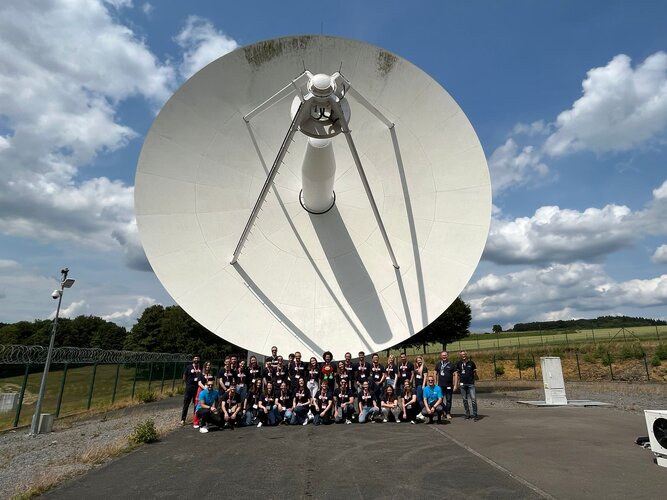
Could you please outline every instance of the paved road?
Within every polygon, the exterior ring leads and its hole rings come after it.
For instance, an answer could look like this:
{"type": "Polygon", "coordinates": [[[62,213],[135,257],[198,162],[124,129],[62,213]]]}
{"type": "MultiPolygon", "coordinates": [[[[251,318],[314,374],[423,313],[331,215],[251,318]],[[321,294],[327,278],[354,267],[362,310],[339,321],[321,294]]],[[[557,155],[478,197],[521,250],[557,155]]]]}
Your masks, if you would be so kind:
{"type": "Polygon", "coordinates": [[[188,427],[179,430],[158,443],[146,446],[47,494],[47,498],[207,498],[246,495],[265,498],[450,498],[634,498],[664,498],[667,490],[667,469],[653,465],[651,453],[632,443],[637,436],[646,434],[642,416],[604,408],[547,408],[495,409],[484,410],[485,418],[475,423],[458,418],[446,425],[373,424],[239,429],[199,434],[188,427]]]}

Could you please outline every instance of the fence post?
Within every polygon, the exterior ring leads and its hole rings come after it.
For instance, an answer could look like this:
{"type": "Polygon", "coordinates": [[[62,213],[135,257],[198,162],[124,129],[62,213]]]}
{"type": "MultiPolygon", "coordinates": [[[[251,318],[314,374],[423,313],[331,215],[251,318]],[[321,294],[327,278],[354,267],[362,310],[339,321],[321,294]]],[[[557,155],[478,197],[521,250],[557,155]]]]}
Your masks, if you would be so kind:
{"type": "Polygon", "coordinates": [[[659,334],[658,327],[659,326],[655,325],[656,332],[656,336],[659,343],[660,342],[660,338],[659,334]]]}
{"type": "Polygon", "coordinates": [[[496,361],[496,356],[494,353],[493,357],[494,375],[496,381],[498,376],[497,372],[496,361]]]}
{"type": "Polygon", "coordinates": [[[95,362],[93,366],[93,372],[89,387],[87,406],[87,410],[89,410],[91,406],[92,399],[96,374],[97,366],[97,362],[95,362]]]}
{"type": "Polygon", "coordinates": [[[577,366],[578,376],[580,381],[582,380],[580,368],[580,364],[578,355],[578,351],[575,351],[576,362],[577,366]]]}
{"type": "Polygon", "coordinates": [[[68,364],[69,363],[65,362],[63,372],[63,374],[60,387],[56,406],[55,417],[57,418],[59,415],[61,407],[61,404],[63,396],[67,373],[68,369],[68,364]]]}
{"type": "Polygon", "coordinates": [[[522,378],[522,373],[520,359],[520,355],[518,351],[517,353],[517,367],[519,371],[519,375],[521,381],[522,378]]]}
{"type": "Polygon", "coordinates": [[[477,342],[477,347],[479,351],[480,349],[479,338],[478,336],[476,340],[477,342]]]}
{"type": "Polygon", "coordinates": [[[625,329],[623,326],[621,331],[622,331],[624,343],[625,342],[627,341],[625,333],[625,329]]]}
{"type": "Polygon", "coordinates": [[[176,360],[174,363],[173,371],[172,388],[172,392],[176,391],[175,390],[175,384],[177,369],[178,363],[176,360]]]}
{"type": "Polygon", "coordinates": [[[151,360],[149,370],[149,375],[148,390],[150,393],[152,381],[153,367],[153,363],[151,360]]]}
{"type": "Polygon", "coordinates": [[[594,329],[593,328],[591,329],[592,333],[593,340],[594,346],[596,343],[594,329]]]}
{"type": "Polygon", "coordinates": [[[166,362],[163,362],[162,379],[161,384],[160,393],[163,393],[165,378],[166,366],[166,362]]]}
{"type": "Polygon", "coordinates": [[[609,361],[609,367],[611,376],[611,380],[614,381],[614,378],[612,365],[612,363],[613,365],[611,356],[607,350],[607,357],[609,361]]]}
{"type": "Polygon", "coordinates": [[[531,354],[533,362],[534,380],[537,380],[536,370],[536,366],[534,354],[531,354]]]}
{"type": "Polygon", "coordinates": [[[26,367],[25,371],[18,403],[13,424],[13,427],[17,427],[19,422],[20,414],[22,407],[24,397],[28,379],[30,363],[26,363],[26,367]]]}
{"type": "Polygon", "coordinates": [[[134,399],[136,383],[138,370],[138,364],[139,363],[135,362],[135,370],[133,382],[131,395],[131,399],[134,399]]]}
{"type": "Polygon", "coordinates": [[[643,352],[643,357],[646,373],[647,377],[647,381],[650,381],[650,377],[648,365],[645,352],[643,352]]]}
{"type": "Polygon", "coordinates": [[[117,366],[116,374],[112,393],[112,401],[111,399],[112,405],[115,401],[115,400],[117,389],[118,381],[119,377],[120,363],[118,363],[117,366]]]}
{"type": "Polygon", "coordinates": [[[518,334],[517,336],[517,340],[518,348],[520,348],[521,347],[520,342],[520,338],[518,334]]]}
{"type": "Polygon", "coordinates": [[[569,339],[567,331],[565,331],[566,344],[569,349],[569,339]]]}

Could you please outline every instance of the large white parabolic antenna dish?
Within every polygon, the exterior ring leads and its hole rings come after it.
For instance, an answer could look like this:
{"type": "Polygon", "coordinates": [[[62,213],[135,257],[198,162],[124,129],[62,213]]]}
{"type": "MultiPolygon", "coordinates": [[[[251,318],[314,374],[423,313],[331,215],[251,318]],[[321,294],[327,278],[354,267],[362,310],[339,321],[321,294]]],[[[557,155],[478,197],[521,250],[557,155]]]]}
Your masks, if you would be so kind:
{"type": "Polygon", "coordinates": [[[256,352],[267,353],[274,343],[283,353],[299,350],[306,357],[330,350],[338,359],[347,351],[374,351],[389,347],[418,332],[442,313],[465,287],[479,261],[487,238],[491,209],[490,179],[484,153],[469,120],[448,93],[435,81],[412,64],[380,48],[347,39],[318,36],[301,36],[270,40],[239,49],[211,63],[188,80],[163,107],[146,138],[138,163],[135,192],[137,222],[145,252],[158,278],[172,296],[194,319],[222,338],[256,352]],[[303,207],[330,207],[324,214],[303,207]],[[278,174],[267,184],[269,172],[278,174]],[[265,197],[258,200],[266,183],[265,197]],[[242,239],[247,225],[251,232],[242,239]]]}

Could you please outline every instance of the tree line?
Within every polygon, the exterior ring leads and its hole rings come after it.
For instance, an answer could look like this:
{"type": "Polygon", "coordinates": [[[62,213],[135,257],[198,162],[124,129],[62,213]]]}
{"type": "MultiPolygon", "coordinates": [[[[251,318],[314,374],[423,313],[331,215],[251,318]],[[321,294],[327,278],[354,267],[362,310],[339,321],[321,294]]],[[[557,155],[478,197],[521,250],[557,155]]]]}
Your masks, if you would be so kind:
{"type": "Polygon", "coordinates": [[[515,324],[513,328],[507,331],[514,332],[536,331],[543,330],[562,330],[571,329],[575,330],[609,328],[616,328],[646,326],[660,326],[667,325],[667,321],[646,318],[625,316],[601,316],[594,319],[580,319],[519,323],[515,324]]]}
{"type": "MultiPolygon", "coordinates": [[[[203,359],[217,360],[226,354],[233,352],[243,354],[244,350],[220,338],[199,324],[178,305],[165,307],[161,305],[154,305],[145,309],[140,317],[130,330],[99,317],[82,315],[72,319],[64,318],[59,319],[55,345],[132,351],[200,354],[203,359]]],[[[444,312],[425,328],[399,345],[401,347],[425,346],[433,343],[442,344],[444,349],[447,344],[463,338],[470,334],[471,311],[469,305],[458,297],[444,312]]],[[[0,324],[0,344],[42,345],[47,347],[52,327],[52,320],[36,320],[31,322],[25,321],[9,324],[0,324]]]]}
{"type": "MultiPolygon", "coordinates": [[[[145,309],[141,316],[129,331],[123,327],[99,317],[82,315],[72,319],[59,318],[55,342],[56,348],[61,346],[152,352],[200,354],[203,358],[216,360],[230,352],[243,353],[241,349],[215,335],[195,321],[179,306],[170,306],[154,305],[145,309]]],[[[21,321],[10,324],[0,324],[0,344],[41,345],[48,346],[53,320],[36,320],[31,322],[21,321]]]]}

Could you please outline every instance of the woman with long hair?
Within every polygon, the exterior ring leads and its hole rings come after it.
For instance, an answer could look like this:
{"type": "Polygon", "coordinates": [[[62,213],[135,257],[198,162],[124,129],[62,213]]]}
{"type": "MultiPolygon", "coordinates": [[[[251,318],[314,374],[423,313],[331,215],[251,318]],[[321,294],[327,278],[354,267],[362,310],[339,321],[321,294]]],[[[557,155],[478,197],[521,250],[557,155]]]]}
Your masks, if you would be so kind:
{"type": "Polygon", "coordinates": [[[416,424],[415,420],[420,411],[420,407],[417,401],[417,397],[409,381],[405,381],[402,393],[399,399],[399,405],[401,412],[401,417],[403,421],[408,422],[408,421],[412,424],[416,424]]]}
{"type": "Polygon", "coordinates": [[[311,357],[305,374],[307,381],[306,385],[309,390],[311,394],[311,397],[315,397],[319,390],[320,370],[319,365],[315,357],[311,357]]]}
{"type": "Polygon", "coordinates": [[[311,406],[312,398],[310,392],[306,386],[304,379],[299,379],[293,399],[291,417],[288,422],[292,425],[306,425],[308,422],[308,413],[311,406]]]}
{"type": "Polygon", "coordinates": [[[262,423],[259,417],[260,416],[259,405],[262,394],[262,383],[261,379],[256,379],[254,384],[250,388],[244,401],[245,425],[248,426],[252,425],[254,421],[259,421],[258,426],[260,428],[262,423]]]}
{"type": "Polygon", "coordinates": [[[367,419],[372,423],[379,412],[379,410],[376,399],[369,387],[368,381],[367,380],[362,383],[363,384],[358,396],[359,414],[358,423],[365,423],[367,419]]]}
{"type": "Polygon", "coordinates": [[[380,405],[384,423],[388,422],[390,414],[395,422],[397,423],[401,422],[399,417],[401,412],[393,387],[387,386],[384,391],[380,405]]]}
{"type": "Polygon", "coordinates": [[[419,355],[415,357],[414,378],[414,382],[415,390],[418,402],[421,409],[423,409],[423,390],[426,385],[427,377],[428,373],[428,369],[423,362],[423,357],[419,355]]]}
{"type": "Polygon", "coordinates": [[[263,420],[270,426],[277,425],[279,417],[276,404],[274,387],[271,381],[265,385],[264,391],[260,399],[258,417],[260,421],[257,427],[261,427],[263,420]]]}
{"type": "MultiPolygon", "coordinates": [[[[332,362],[333,356],[330,351],[325,351],[322,356],[324,360],[321,367],[321,376],[320,378],[321,382],[326,381],[329,389],[332,393],[335,380],[336,368],[332,362]]],[[[313,397],[317,397],[314,394],[313,397]]]]}
{"type": "Polygon", "coordinates": [[[390,385],[394,388],[394,392],[397,394],[402,391],[402,387],[397,387],[397,369],[394,355],[389,355],[387,359],[387,364],[385,368],[385,387],[390,385]]]}
{"type": "Polygon", "coordinates": [[[335,376],[336,388],[341,388],[341,383],[344,379],[347,383],[348,388],[350,384],[350,376],[347,370],[343,361],[339,361],[337,365],[337,370],[335,376]]]}
{"type": "MultiPolygon", "coordinates": [[[[197,430],[200,426],[200,420],[197,414],[197,404],[199,401],[199,396],[202,390],[206,389],[208,387],[206,385],[208,381],[215,381],[215,376],[212,371],[211,363],[210,361],[206,361],[203,366],[200,376],[198,378],[198,386],[195,398],[194,412],[193,417],[193,428],[197,430]]],[[[215,388],[215,382],[214,385],[215,388]]]]}

